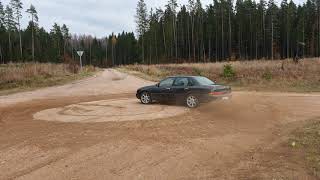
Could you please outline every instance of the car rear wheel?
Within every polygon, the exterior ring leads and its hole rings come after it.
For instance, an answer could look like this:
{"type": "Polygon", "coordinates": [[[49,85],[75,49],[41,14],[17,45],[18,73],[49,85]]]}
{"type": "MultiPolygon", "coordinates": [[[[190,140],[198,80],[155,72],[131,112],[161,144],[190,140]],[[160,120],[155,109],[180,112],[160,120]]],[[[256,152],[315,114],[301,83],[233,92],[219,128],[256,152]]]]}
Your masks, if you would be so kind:
{"type": "Polygon", "coordinates": [[[188,95],[186,99],[186,105],[190,108],[195,108],[199,105],[199,101],[197,97],[193,95],[188,95]]]}
{"type": "Polygon", "coordinates": [[[142,92],[144,93],[141,93],[140,99],[142,104],[150,104],[152,102],[150,93],[146,92],[142,92]]]}

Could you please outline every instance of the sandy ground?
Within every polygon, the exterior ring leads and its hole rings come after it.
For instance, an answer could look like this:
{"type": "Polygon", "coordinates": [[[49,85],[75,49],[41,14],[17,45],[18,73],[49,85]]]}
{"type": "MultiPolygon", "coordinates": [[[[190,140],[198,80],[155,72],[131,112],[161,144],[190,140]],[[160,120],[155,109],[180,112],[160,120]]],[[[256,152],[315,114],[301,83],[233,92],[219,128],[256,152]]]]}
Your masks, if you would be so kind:
{"type": "Polygon", "coordinates": [[[291,131],[309,121],[320,120],[320,94],[303,94],[235,92],[231,101],[212,102],[193,110],[188,110],[184,107],[172,105],[162,105],[142,106],[135,98],[135,91],[138,87],[152,83],[111,70],[106,70],[97,76],[63,86],[47,88],[29,92],[0,97],[0,179],[26,179],[30,180],[57,179],[239,179],[315,179],[307,169],[301,153],[286,144],[291,131]]]}
{"type": "Polygon", "coordinates": [[[102,72],[95,76],[69,84],[61,86],[53,87],[27,92],[6,96],[0,96],[0,107],[5,107],[5,106],[28,101],[33,100],[48,99],[52,99],[65,97],[76,96],[95,96],[107,94],[131,93],[139,87],[153,83],[131,76],[127,75],[111,69],[109,69],[102,72]]]}

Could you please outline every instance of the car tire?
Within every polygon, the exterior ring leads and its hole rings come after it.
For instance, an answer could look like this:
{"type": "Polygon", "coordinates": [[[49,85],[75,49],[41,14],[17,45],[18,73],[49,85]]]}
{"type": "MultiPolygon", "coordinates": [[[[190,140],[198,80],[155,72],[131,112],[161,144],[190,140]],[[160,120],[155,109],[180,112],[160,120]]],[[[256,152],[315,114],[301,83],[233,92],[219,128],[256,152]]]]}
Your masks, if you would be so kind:
{"type": "Polygon", "coordinates": [[[187,107],[191,108],[195,108],[199,106],[199,102],[198,98],[194,95],[191,94],[187,96],[186,99],[186,103],[187,107]]]}
{"type": "Polygon", "coordinates": [[[142,92],[140,96],[140,100],[142,104],[151,104],[152,102],[151,96],[149,92],[142,92]]]}

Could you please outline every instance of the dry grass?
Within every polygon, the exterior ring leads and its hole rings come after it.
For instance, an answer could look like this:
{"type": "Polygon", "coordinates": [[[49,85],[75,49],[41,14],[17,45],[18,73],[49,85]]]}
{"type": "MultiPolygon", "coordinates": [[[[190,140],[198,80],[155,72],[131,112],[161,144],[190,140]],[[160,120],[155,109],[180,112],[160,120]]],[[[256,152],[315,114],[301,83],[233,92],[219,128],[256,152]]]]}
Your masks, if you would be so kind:
{"type": "Polygon", "coordinates": [[[93,73],[96,69],[90,66],[83,69],[83,71],[79,72],[77,67],[72,66],[67,64],[52,64],[48,63],[44,64],[36,63],[27,63],[25,64],[12,64],[0,65],[0,95],[6,94],[23,90],[27,90],[35,88],[42,87],[57,85],[61,84],[87,76],[93,73]]]}
{"type": "Polygon", "coordinates": [[[313,122],[309,124],[302,128],[297,129],[293,134],[293,138],[290,138],[289,142],[290,146],[294,141],[296,149],[297,148],[304,153],[304,156],[307,163],[309,169],[312,174],[318,178],[320,178],[320,123],[319,119],[318,119],[313,122]]]}
{"type": "Polygon", "coordinates": [[[221,83],[228,84],[239,89],[258,90],[267,90],[290,91],[320,91],[320,58],[315,59],[307,59],[296,64],[288,60],[279,61],[281,60],[273,61],[247,61],[239,62],[239,61],[227,63],[210,63],[188,64],[177,64],[155,65],[147,66],[149,65],[136,65],[124,66],[119,69],[140,76],[149,80],[157,81],[165,77],[173,75],[202,75],[221,83]],[[235,76],[231,78],[226,78],[224,75],[224,67],[226,64],[230,64],[235,72],[235,76]]]}

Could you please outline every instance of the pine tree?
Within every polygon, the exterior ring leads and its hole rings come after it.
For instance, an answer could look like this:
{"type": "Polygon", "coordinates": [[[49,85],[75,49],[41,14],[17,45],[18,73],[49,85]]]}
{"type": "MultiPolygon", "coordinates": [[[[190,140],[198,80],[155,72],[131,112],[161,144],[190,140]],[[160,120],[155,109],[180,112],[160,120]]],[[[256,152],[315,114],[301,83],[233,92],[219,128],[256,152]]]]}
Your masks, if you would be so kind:
{"type": "Polygon", "coordinates": [[[112,46],[112,66],[116,65],[115,64],[115,47],[117,43],[117,39],[115,35],[112,35],[112,40],[111,38],[112,46]]]}
{"type": "Polygon", "coordinates": [[[232,19],[231,21],[232,17],[231,17],[233,13],[233,0],[229,0],[227,1],[228,9],[228,22],[229,36],[228,43],[229,41],[228,45],[229,53],[229,60],[231,60],[232,54],[232,19]]]}
{"type": "Polygon", "coordinates": [[[293,1],[291,0],[290,1],[288,5],[288,40],[288,55],[289,57],[287,58],[291,58],[294,57],[294,52],[295,44],[297,41],[296,25],[297,13],[297,8],[293,1]]]}
{"type": "Polygon", "coordinates": [[[168,3],[167,7],[168,7],[170,14],[172,18],[171,20],[172,22],[172,29],[173,39],[175,50],[175,59],[177,62],[178,57],[178,53],[177,40],[177,26],[176,17],[177,13],[176,10],[178,6],[177,4],[177,0],[169,0],[168,3]]]}
{"type": "Polygon", "coordinates": [[[35,47],[34,32],[36,24],[38,21],[38,17],[37,12],[34,6],[31,3],[29,10],[28,8],[26,12],[29,14],[30,14],[31,18],[32,28],[32,60],[35,61],[35,47]]]}
{"type": "Polygon", "coordinates": [[[108,37],[106,37],[105,40],[105,48],[106,46],[105,51],[105,57],[106,65],[108,65],[108,37]]]}
{"type": "Polygon", "coordinates": [[[0,62],[3,63],[4,63],[3,50],[2,48],[3,40],[1,40],[1,39],[5,39],[3,37],[5,30],[4,28],[5,24],[5,15],[4,8],[1,1],[0,2],[0,37],[1,37],[0,39],[0,62]]]}
{"type": "Polygon", "coordinates": [[[67,26],[64,24],[63,25],[61,28],[61,30],[63,38],[64,43],[63,44],[63,55],[65,59],[66,53],[66,49],[68,42],[70,38],[69,30],[67,26]]]}
{"type": "Polygon", "coordinates": [[[142,62],[145,62],[145,57],[144,36],[148,29],[148,21],[147,16],[148,18],[147,12],[147,8],[145,3],[144,0],[139,0],[137,6],[136,10],[136,14],[135,19],[136,17],[137,30],[137,34],[140,40],[141,39],[142,46],[141,44],[142,51],[142,62]]]}
{"type": "Polygon", "coordinates": [[[194,34],[195,30],[195,4],[194,0],[189,0],[188,8],[190,16],[191,32],[191,44],[189,39],[189,43],[192,45],[189,45],[189,60],[190,58],[190,53],[191,55],[190,50],[192,46],[193,56],[193,60],[194,62],[196,58],[195,49],[196,51],[195,42],[194,34]]]}
{"type": "Polygon", "coordinates": [[[22,46],[21,29],[21,25],[20,21],[22,17],[22,13],[21,13],[23,6],[22,8],[23,2],[22,4],[21,0],[11,0],[10,3],[11,7],[13,10],[17,26],[18,26],[19,40],[20,56],[20,60],[24,59],[23,58],[22,56],[23,54],[22,46]]]}
{"type": "Polygon", "coordinates": [[[258,6],[258,18],[259,16],[258,23],[260,20],[260,27],[259,25],[260,31],[260,49],[260,58],[265,58],[266,56],[266,4],[265,0],[260,0],[260,2],[258,6]]]}
{"type": "MultiPolygon", "coordinates": [[[[55,61],[61,61],[63,59],[62,56],[61,52],[64,52],[64,48],[63,50],[64,44],[64,35],[62,31],[62,28],[56,23],[55,22],[50,32],[51,38],[52,36],[53,44],[53,50],[54,54],[53,58],[54,56],[55,61]]],[[[69,33],[68,32],[64,32],[67,33],[69,33]]],[[[67,36],[66,33],[65,35],[67,36]]],[[[66,29],[64,30],[66,31],[66,29]]]]}
{"type": "Polygon", "coordinates": [[[273,60],[278,53],[278,43],[280,35],[279,34],[279,25],[277,15],[278,17],[278,11],[279,9],[275,3],[274,0],[270,0],[268,3],[267,16],[268,24],[268,28],[270,36],[270,51],[271,53],[270,58],[273,60]]]}
{"type": "Polygon", "coordinates": [[[196,24],[196,31],[197,33],[195,34],[196,36],[197,49],[198,57],[197,59],[200,61],[201,60],[205,61],[205,57],[204,40],[204,10],[203,8],[200,0],[197,0],[195,3],[195,8],[196,24]]]}
{"type": "Polygon", "coordinates": [[[318,26],[317,28],[318,30],[317,29],[318,37],[318,45],[317,47],[318,55],[316,56],[320,57],[320,0],[316,0],[317,12],[317,17],[318,21],[317,22],[318,26]]]}
{"type": "Polygon", "coordinates": [[[3,5],[1,1],[0,2],[0,27],[3,26],[4,26],[5,22],[5,13],[3,5]]]}
{"type": "Polygon", "coordinates": [[[8,33],[8,37],[9,53],[10,60],[12,60],[12,48],[11,35],[14,30],[15,30],[16,26],[16,24],[14,20],[13,11],[11,7],[7,5],[5,11],[5,17],[4,22],[6,29],[8,33]]]}

